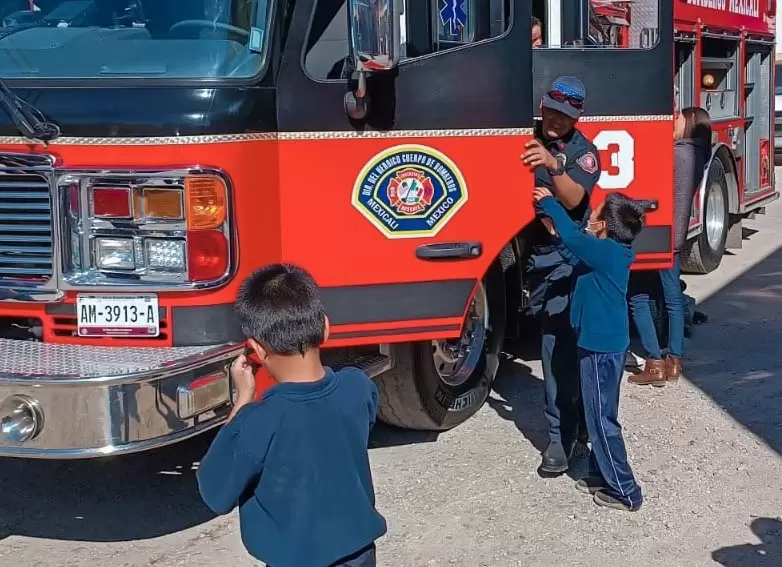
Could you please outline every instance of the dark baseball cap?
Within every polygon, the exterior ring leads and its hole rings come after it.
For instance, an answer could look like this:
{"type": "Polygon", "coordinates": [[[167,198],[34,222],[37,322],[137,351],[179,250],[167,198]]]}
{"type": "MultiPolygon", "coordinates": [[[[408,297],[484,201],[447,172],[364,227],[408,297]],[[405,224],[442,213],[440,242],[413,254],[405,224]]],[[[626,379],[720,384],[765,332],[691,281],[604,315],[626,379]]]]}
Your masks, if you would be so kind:
{"type": "Polygon", "coordinates": [[[571,76],[560,76],[553,81],[550,90],[542,97],[542,106],[562,113],[573,119],[578,119],[581,115],[583,111],[583,104],[586,98],[586,90],[584,85],[578,78],[571,76]]]}

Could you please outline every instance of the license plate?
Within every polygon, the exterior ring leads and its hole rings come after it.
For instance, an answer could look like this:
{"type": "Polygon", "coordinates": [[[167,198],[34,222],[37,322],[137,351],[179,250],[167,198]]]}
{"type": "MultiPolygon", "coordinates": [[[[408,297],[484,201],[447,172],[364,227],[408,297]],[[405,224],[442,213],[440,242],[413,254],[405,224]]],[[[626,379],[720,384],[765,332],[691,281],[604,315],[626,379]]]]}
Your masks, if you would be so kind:
{"type": "Polygon", "coordinates": [[[158,299],[156,295],[81,295],[77,295],[77,321],[78,335],[84,337],[158,337],[160,325],[159,318],[158,299]]]}

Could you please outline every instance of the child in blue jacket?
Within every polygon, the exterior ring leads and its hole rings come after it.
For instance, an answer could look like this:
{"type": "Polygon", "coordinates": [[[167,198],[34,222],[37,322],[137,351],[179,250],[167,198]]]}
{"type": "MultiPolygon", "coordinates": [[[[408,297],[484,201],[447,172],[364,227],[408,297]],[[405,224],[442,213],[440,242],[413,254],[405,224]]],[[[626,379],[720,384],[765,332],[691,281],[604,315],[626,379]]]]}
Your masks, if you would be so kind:
{"type": "Polygon", "coordinates": [[[619,391],[629,339],[628,311],[626,298],[630,267],[634,260],[632,242],[644,226],[645,203],[633,200],[620,193],[612,193],[591,213],[586,233],[581,231],[547,188],[535,188],[534,200],[545,216],[551,218],[550,229],[579,261],[574,270],[575,282],[572,293],[571,322],[577,336],[580,377],[586,422],[591,445],[590,476],[577,482],[577,489],[593,494],[595,504],[627,511],[638,511],[642,504],[642,493],[629,465],[621,426],[618,421],[619,391]]]}
{"type": "Polygon", "coordinates": [[[197,475],[200,493],[206,504],[217,514],[225,514],[238,506],[242,539],[250,555],[272,567],[376,567],[375,541],[386,532],[386,520],[375,510],[375,497],[367,449],[369,434],[377,416],[378,388],[362,370],[350,367],[335,371],[322,365],[318,348],[328,337],[328,322],[315,280],[305,270],[291,264],[276,264],[259,269],[243,282],[236,303],[236,312],[250,346],[277,383],[264,393],[260,402],[255,402],[255,381],[252,369],[244,354],[232,364],[231,373],[238,397],[227,424],[221,429],[201,463],[197,475]]]}

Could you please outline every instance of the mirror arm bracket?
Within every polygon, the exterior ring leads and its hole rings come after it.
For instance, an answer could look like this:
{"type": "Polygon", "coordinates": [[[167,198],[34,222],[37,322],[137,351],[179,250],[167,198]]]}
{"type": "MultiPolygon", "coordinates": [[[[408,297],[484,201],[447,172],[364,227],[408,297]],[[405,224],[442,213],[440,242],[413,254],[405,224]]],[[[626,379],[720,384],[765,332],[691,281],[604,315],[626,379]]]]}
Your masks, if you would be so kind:
{"type": "Polygon", "coordinates": [[[349,81],[350,89],[345,94],[344,100],[345,112],[352,120],[364,120],[368,114],[369,106],[369,98],[367,94],[367,72],[364,70],[355,70],[351,75],[351,80],[349,81]]]}

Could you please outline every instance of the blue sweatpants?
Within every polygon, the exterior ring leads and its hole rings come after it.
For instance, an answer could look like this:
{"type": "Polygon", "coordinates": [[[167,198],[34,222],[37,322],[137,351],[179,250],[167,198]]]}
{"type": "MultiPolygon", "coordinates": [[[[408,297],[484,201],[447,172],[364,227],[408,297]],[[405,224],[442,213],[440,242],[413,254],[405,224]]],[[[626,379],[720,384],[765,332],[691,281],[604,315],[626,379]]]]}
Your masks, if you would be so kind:
{"type": "Polygon", "coordinates": [[[640,508],[643,499],[640,487],[637,483],[629,464],[621,426],[618,421],[619,394],[626,353],[599,353],[579,348],[579,365],[581,388],[586,424],[592,449],[592,467],[596,466],[604,481],[608,494],[624,502],[634,509],[640,508]]]}

